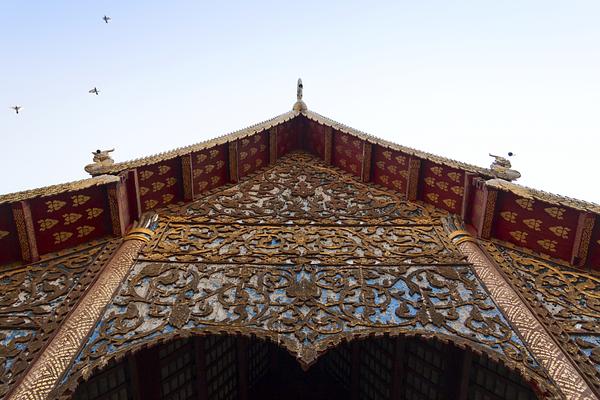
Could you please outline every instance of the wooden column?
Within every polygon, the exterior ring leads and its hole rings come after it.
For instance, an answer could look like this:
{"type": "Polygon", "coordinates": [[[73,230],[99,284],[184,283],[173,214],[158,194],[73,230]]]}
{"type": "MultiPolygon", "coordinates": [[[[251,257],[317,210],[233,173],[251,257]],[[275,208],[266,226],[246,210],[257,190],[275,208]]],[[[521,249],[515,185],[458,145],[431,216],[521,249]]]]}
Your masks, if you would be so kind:
{"type": "Polygon", "coordinates": [[[595,223],[595,215],[591,213],[585,213],[583,212],[579,215],[571,257],[571,264],[579,268],[585,267],[591,242],[591,238],[595,223]]]}
{"type": "Polygon", "coordinates": [[[395,339],[394,360],[393,370],[392,377],[392,381],[391,400],[398,400],[403,398],[402,394],[402,390],[404,381],[405,369],[405,357],[406,341],[404,337],[399,336],[395,339]]]}
{"type": "Polygon", "coordinates": [[[135,195],[135,199],[137,206],[138,212],[138,216],[137,214],[136,219],[141,217],[142,213],[143,213],[141,203],[140,187],[139,180],[138,172],[137,168],[133,170],[134,179],[135,195]]]}
{"type": "Polygon", "coordinates": [[[239,181],[238,164],[238,140],[229,143],[229,172],[229,179],[231,183],[236,183],[239,181]]]}
{"type": "Polygon", "coordinates": [[[476,176],[474,173],[466,172],[464,174],[464,178],[463,197],[461,209],[461,218],[466,222],[470,213],[471,202],[469,201],[471,193],[472,187],[472,179],[476,176]]]}
{"type": "Polygon", "coordinates": [[[483,188],[483,196],[482,211],[480,215],[479,221],[473,221],[473,225],[476,227],[479,237],[485,239],[490,239],[495,214],[496,204],[498,196],[498,191],[490,188],[484,185],[483,188]]]}
{"type": "Polygon", "coordinates": [[[208,400],[207,373],[205,353],[205,345],[203,337],[194,337],[195,360],[196,368],[197,384],[198,400],[208,400]]]}
{"type": "Polygon", "coordinates": [[[419,175],[420,175],[421,160],[413,156],[412,155],[409,159],[408,174],[406,192],[406,196],[407,200],[412,201],[417,200],[418,196],[419,175]]]}
{"type": "Polygon", "coordinates": [[[327,126],[326,128],[325,126],[324,141],[324,160],[327,164],[331,164],[332,162],[333,140],[333,132],[331,127],[327,126]]]}
{"type": "Polygon", "coordinates": [[[362,166],[361,177],[363,182],[369,182],[371,178],[371,170],[372,148],[372,144],[364,140],[363,145],[363,153],[362,166]]]}
{"type": "Polygon", "coordinates": [[[278,128],[279,127],[275,126],[269,130],[269,162],[271,165],[275,163],[278,157],[277,152],[277,138],[278,128]]]}
{"type": "Polygon", "coordinates": [[[127,196],[126,175],[121,176],[121,181],[110,184],[106,188],[112,226],[112,233],[116,236],[125,236],[127,229],[135,217],[132,216],[129,207],[127,196]]]}
{"type": "Polygon", "coordinates": [[[12,204],[12,211],[21,251],[21,256],[24,263],[34,262],[39,260],[39,255],[32,216],[30,206],[28,201],[19,201],[19,202],[12,204]]]}
{"type": "Polygon", "coordinates": [[[351,349],[351,377],[350,400],[359,400],[360,398],[360,342],[354,341],[350,343],[351,349]]]}
{"type": "Polygon", "coordinates": [[[154,346],[136,353],[133,357],[133,363],[132,380],[134,384],[134,392],[140,400],[161,400],[161,375],[160,360],[158,350],[160,346],[154,346]]]}
{"type": "Polygon", "coordinates": [[[183,201],[190,201],[194,199],[193,183],[192,160],[192,154],[181,156],[180,160],[181,160],[182,181],[183,197],[183,201]]]}
{"type": "Polygon", "coordinates": [[[238,374],[238,400],[248,400],[249,384],[248,361],[248,339],[240,336],[237,340],[237,352],[238,374]]]}

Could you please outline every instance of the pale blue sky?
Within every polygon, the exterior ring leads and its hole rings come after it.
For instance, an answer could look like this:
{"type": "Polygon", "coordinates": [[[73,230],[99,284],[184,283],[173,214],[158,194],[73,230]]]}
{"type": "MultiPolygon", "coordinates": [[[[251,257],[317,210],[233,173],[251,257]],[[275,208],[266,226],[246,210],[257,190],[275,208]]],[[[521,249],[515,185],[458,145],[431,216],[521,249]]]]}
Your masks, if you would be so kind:
{"type": "Polygon", "coordinates": [[[296,78],[303,77],[308,108],[366,132],[408,146],[483,166],[490,165],[489,152],[518,154],[513,163],[523,174],[520,184],[600,203],[598,164],[600,124],[600,1],[415,1],[375,2],[355,1],[253,2],[28,0],[0,0],[0,194],[87,177],[82,167],[91,161],[91,150],[115,147],[114,158],[121,161],[184,146],[236,130],[289,110],[294,102],[296,78]],[[8,108],[16,103],[25,106],[18,116],[8,108]],[[101,96],[90,95],[87,91],[97,85],[101,96]],[[109,25],[100,20],[105,13],[113,18],[109,25]]]}

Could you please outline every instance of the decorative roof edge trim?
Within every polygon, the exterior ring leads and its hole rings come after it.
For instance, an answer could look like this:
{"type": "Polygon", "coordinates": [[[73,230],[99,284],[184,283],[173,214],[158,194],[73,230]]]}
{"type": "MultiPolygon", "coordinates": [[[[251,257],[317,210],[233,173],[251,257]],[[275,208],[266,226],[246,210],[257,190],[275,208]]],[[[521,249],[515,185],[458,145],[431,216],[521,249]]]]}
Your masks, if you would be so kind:
{"type": "Polygon", "coordinates": [[[103,185],[120,181],[120,177],[113,175],[100,175],[94,177],[76,181],[27,190],[8,194],[0,195],[0,204],[11,203],[27,200],[40,197],[46,197],[68,192],[80,190],[95,186],[103,185]]]}
{"type": "Polygon", "coordinates": [[[295,111],[290,111],[270,119],[230,133],[212,139],[187,146],[182,147],[154,155],[117,163],[103,167],[97,167],[97,173],[95,170],[93,175],[100,174],[112,174],[120,172],[124,170],[134,168],[168,160],[229,142],[249,136],[266,130],[275,126],[286,122],[301,114],[295,111]]]}
{"type": "Polygon", "coordinates": [[[513,183],[500,179],[492,179],[485,182],[487,187],[511,193],[521,197],[545,202],[550,204],[563,206],[581,211],[600,214],[600,205],[594,203],[554,194],[513,183]]]}
{"type": "Polygon", "coordinates": [[[493,177],[492,171],[489,169],[443,157],[394,143],[363,132],[338,122],[312,111],[308,110],[301,113],[306,117],[311,120],[318,122],[340,131],[357,137],[370,143],[379,145],[386,148],[403,152],[409,155],[414,156],[450,167],[476,173],[488,177],[493,177]]]}

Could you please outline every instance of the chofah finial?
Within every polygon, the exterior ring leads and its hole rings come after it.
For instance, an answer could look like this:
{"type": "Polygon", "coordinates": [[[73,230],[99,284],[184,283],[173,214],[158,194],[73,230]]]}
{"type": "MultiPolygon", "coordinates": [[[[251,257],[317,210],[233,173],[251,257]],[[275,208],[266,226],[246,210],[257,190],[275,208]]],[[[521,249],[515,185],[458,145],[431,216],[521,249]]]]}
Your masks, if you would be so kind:
{"type": "Polygon", "coordinates": [[[303,95],[303,87],[302,80],[299,78],[297,82],[297,100],[293,107],[293,111],[302,112],[307,110],[307,108],[306,104],[302,101],[303,95]]]}

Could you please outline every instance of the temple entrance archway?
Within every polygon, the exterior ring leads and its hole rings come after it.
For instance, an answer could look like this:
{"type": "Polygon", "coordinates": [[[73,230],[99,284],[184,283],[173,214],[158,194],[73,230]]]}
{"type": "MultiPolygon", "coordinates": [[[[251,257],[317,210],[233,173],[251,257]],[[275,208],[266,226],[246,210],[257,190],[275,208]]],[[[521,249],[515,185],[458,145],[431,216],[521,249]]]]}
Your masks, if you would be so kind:
{"type": "Polygon", "coordinates": [[[87,381],[80,383],[72,400],[230,400],[312,399],[316,400],[453,399],[487,399],[492,400],[513,399],[526,400],[538,398],[533,387],[516,372],[481,354],[433,339],[418,337],[378,337],[344,343],[322,355],[310,368],[304,369],[289,352],[268,341],[228,335],[206,335],[173,340],[137,351],[96,371],[87,381]]]}

